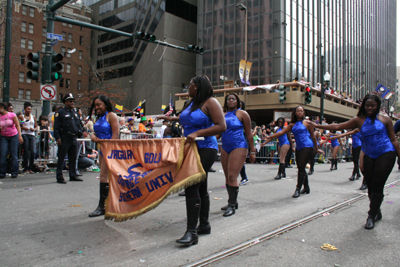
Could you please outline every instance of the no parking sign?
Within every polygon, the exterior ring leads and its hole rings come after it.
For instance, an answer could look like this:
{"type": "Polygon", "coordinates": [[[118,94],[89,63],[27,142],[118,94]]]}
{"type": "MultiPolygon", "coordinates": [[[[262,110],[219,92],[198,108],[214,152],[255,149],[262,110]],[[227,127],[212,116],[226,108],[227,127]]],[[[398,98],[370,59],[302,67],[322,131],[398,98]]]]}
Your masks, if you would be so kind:
{"type": "Polygon", "coordinates": [[[57,96],[56,87],[55,85],[41,85],[40,96],[41,96],[41,100],[57,100],[57,96]]]}

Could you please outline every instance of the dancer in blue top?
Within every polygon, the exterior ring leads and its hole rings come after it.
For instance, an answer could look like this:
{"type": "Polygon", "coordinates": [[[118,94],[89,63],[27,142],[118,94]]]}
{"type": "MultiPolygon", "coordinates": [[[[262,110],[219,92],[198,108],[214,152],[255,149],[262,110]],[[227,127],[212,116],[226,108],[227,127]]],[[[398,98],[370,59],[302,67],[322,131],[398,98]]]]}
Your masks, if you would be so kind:
{"type": "Polygon", "coordinates": [[[298,179],[296,188],[295,192],[293,196],[295,198],[299,197],[301,193],[310,194],[310,189],[308,181],[308,177],[306,172],[305,167],[307,163],[313,156],[317,151],[317,144],[316,139],[314,133],[314,129],[311,125],[309,120],[305,120],[305,114],[304,110],[300,105],[293,110],[291,117],[291,123],[285,128],[281,131],[275,134],[268,136],[265,143],[267,143],[272,140],[272,139],[283,135],[290,131],[294,134],[294,136],[296,143],[296,149],[295,153],[297,166],[298,170],[298,179]],[[303,185],[304,183],[304,190],[300,191],[303,185]]]}
{"type": "MultiPolygon", "coordinates": [[[[343,145],[340,139],[331,139],[331,151],[332,155],[331,162],[331,166],[330,170],[337,170],[337,160],[338,162],[337,156],[339,149],[340,145],[341,146],[343,150],[343,145]]],[[[330,138],[336,135],[328,132],[326,136],[328,138],[330,138]]]]}
{"type": "MultiPolygon", "coordinates": [[[[89,114],[92,114],[92,111],[95,110],[96,116],[96,122],[94,125],[94,132],[91,136],[92,142],[98,142],[102,139],[119,139],[119,124],[117,115],[113,113],[113,109],[110,101],[108,97],[104,95],[100,95],[95,97],[93,101],[90,109],[89,114]]],[[[89,217],[95,217],[100,216],[105,214],[105,210],[104,203],[108,196],[109,187],[108,174],[109,170],[103,158],[101,150],[99,154],[100,176],[100,197],[98,206],[95,211],[89,214],[89,217]]],[[[98,144],[98,150],[100,147],[98,144]]]]}
{"type": "Polygon", "coordinates": [[[364,98],[358,112],[357,116],[346,122],[334,125],[315,125],[315,127],[330,130],[349,129],[359,128],[360,132],[362,146],[361,150],[365,153],[364,158],[364,173],[366,182],[368,186],[368,194],[370,201],[369,215],[365,227],[367,229],[373,229],[376,221],[382,218],[380,207],[384,197],[384,186],[393,168],[395,162],[396,156],[400,156],[400,149],[399,144],[395,136],[392,122],[390,118],[379,114],[381,103],[381,99],[376,95],[367,94],[364,98]]]}
{"type": "Polygon", "coordinates": [[[359,132],[359,129],[355,129],[353,130],[343,134],[333,136],[330,138],[333,142],[336,139],[351,135],[352,137],[352,157],[354,165],[352,176],[348,179],[351,181],[358,180],[361,176],[359,172],[360,168],[359,167],[359,159],[361,148],[361,136],[359,132]]]}
{"type": "MultiPolygon", "coordinates": [[[[286,177],[285,168],[286,166],[285,161],[286,155],[292,145],[293,148],[292,139],[290,136],[290,132],[286,132],[288,133],[282,135],[278,137],[279,143],[278,142],[279,163],[279,167],[277,176],[273,179],[279,180],[278,179],[284,178],[286,177]]],[[[285,125],[285,118],[281,117],[277,119],[276,124],[278,128],[276,132],[277,133],[285,129],[284,123],[285,125]]],[[[267,143],[265,142],[260,146],[265,146],[263,145],[267,143]]]]}
{"type": "Polygon", "coordinates": [[[207,178],[208,172],[214,162],[217,155],[218,145],[217,140],[215,136],[226,130],[226,124],[221,106],[213,96],[213,89],[210,81],[208,77],[204,75],[200,75],[193,78],[190,82],[189,91],[189,95],[192,99],[183,109],[179,117],[162,116],[158,116],[157,120],[179,121],[184,130],[184,135],[188,143],[196,142],[201,162],[204,170],[207,174],[205,180],[197,184],[185,188],[187,220],[187,229],[183,237],[175,241],[186,246],[194,245],[198,243],[198,234],[210,234],[211,228],[209,221],[209,215],[210,201],[207,186],[207,178]],[[195,137],[206,137],[201,141],[195,141],[195,137]],[[197,229],[196,227],[200,218],[200,223],[197,229]]]}
{"type": "Polygon", "coordinates": [[[225,176],[227,193],[229,197],[227,206],[222,207],[221,210],[225,210],[223,216],[227,217],[235,214],[235,209],[238,209],[237,199],[239,188],[239,184],[237,178],[244,164],[248,153],[248,149],[250,149],[250,162],[254,163],[255,159],[256,150],[254,146],[253,137],[251,129],[251,121],[250,117],[246,111],[240,109],[240,100],[238,95],[234,93],[230,93],[225,98],[223,110],[225,113],[225,118],[227,129],[221,136],[222,140],[221,161],[225,176]]]}

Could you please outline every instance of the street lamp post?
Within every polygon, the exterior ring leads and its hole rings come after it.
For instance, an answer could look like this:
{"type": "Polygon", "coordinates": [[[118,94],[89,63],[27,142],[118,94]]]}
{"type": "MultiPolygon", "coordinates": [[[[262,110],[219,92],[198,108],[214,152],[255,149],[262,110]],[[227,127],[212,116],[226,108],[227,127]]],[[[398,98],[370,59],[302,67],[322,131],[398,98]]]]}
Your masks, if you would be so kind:
{"type": "MultiPolygon", "coordinates": [[[[321,91],[320,109],[320,119],[321,123],[324,117],[324,106],[325,90],[324,86],[322,86],[321,91]]],[[[324,84],[326,83],[327,84],[327,88],[329,88],[329,86],[330,78],[331,78],[329,73],[327,71],[323,77],[324,83],[324,84]]],[[[323,59],[323,56],[322,57],[323,59]]]]}
{"type": "Polygon", "coordinates": [[[235,6],[240,10],[245,12],[245,56],[244,60],[246,61],[247,64],[247,58],[248,40],[248,22],[247,7],[242,3],[238,4],[235,6]]]}

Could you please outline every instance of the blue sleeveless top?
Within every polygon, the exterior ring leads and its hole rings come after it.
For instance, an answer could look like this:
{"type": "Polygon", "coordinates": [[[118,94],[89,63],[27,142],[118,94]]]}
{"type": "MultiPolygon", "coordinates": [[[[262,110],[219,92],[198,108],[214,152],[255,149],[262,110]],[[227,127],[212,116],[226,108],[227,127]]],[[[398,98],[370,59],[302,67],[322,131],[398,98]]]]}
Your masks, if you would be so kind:
{"type": "Polygon", "coordinates": [[[355,148],[360,147],[362,145],[361,141],[360,137],[361,138],[360,132],[358,133],[352,134],[352,147],[355,148]]]}
{"type": "Polygon", "coordinates": [[[296,142],[296,150],[300,150],[303,148],[309,147],[313,148],[314,146],[311,136],[309,132],[305,126],[303,125],[303,121],[299,121],[297,122],[296,122],[292,129],[292,134],[293,132],[296,142]]]}
{"type": "MultiPolygon", "coordinates": [[[[336,139],[332,140],[331,141],[331,147],[333,148],[337,146],[339,146],[339,141],[336,139]]],[[[334,137],[334,135],[330,135],[330,137],[334,137]]]]}
{"type": "Polygon", "coordinates": [[[108,110],[106,113],[99,117],[93,127],[96,135],[99,139],[111,139],[112,135],[112,130],[111,125],[107,122],[106,118],[108,113],[108,110]]]}
{"type": "Polygon", "coordinates": [[[244,134],[244,130],[243,123],[237,118],[236,113],[237,109],[226,113],[225,118],[227,129],[221,136],[222,143],[222,147],[226,152],[230,153],[233,149],[238,148],[248,148],[246,140],[244,134]]]}
{"type": "MultiPolygon", "coordinates": [[[[209,117],[203,112],[199,109],[195,110],[196,111],[191,111],[191,107],[193,103],[191,103],[180,115],[179,119],[182,126],[184,130],[184,135],[185,137],[192,133],[197,131],[201,129],[205,129],[210,127],[214,125],[210,117],[209,117]]],[[[215,136],[204,136],[205,139],[200,141],[196,141],[198,148],[210,148],[218,150],[218,145],[217,140],[215,136]]]]}
{"type": "MultiPolygon", "coordinates": [[[[287,137],[287,134],[285,134],[279,137],[278,138],[279,142],[279,146],[282,147],[284,145],[290,145],[290,143],[287,137]]],[[[276,132],[277,133],[283,130],[283,127],[279,128],[278,128],[276,132]]]]}
{"type": "Polygon", "coordinates": [[[392,151],[396,151],[388,135],[385,125],[377,117],[373,121],[370,117],[366,117],[366,118],[360,130],[361,140],[362,146],[362,150],[365,154],[374,159],[378,158],[382,154],[392,151]]]}

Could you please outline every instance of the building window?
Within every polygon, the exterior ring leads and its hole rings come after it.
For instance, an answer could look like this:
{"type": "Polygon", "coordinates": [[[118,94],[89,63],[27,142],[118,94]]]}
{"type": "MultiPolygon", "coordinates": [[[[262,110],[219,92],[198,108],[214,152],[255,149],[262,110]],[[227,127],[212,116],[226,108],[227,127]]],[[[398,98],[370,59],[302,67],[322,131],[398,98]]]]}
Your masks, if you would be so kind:
{"type": "Polygon", "coordinates": [[[29,15],[30,17],[34,17],[34,13],[35,9],[32,7],[30,7],[29,10],[29,15]]]}
{"type": "Polygon", "coordinates": [[[62,26],[67,26],[67,24],[66,23],[62,23],[62,26]]]}
{"type": "Polygon", "coordinates": [[[25,38],[21,38],[21,46],[20,44],[21,48],[25,48],[26,46],[26,39],[25,38]]]}
{"type": "Polygon", "coordinates": [[[20,65],[25,65],[25,55],[20,55],[20,65]]]}
{"type": "Polygon", "coordinates": [[[70,33],[68,33],[68,40],[66,40],[70,43],[72,43],[72,34],[70,33]]]}
{"type": "Polygon", "coordinates": [[[65,68],[64,67],[64,63],[62,62],[61,61],[62,69],[59,71],[64,72],[65,68]]]}
{"type": "Polygon", "coordinates": [[[34,24],[29,23],[29,24],[28,32],[31,34],[35,33],[34,32],[34,24]]]}
{"type": "Polygon", "coordinates": [[[72,24],[68,24],[68,27],[71,28],[72,28],[72,24]]]}
{"type": "Polygon", "coordinates": [[[27,77],[26,81],[27,83],[31,83],[33,81],[27,77]]]}
{"type": "Polygon", "coordinates": [[[71,58],[71,53],[68,52],[71,51],[71,48],[67,48],[67,51],[66,56],[69,58],[71,58]]]}
{"type": "Polygon", "coordinates": [[[71,64],[68,64],[67,62],[66,67],[66,73],[71,73],[71,64]]]}
{"type": "Polygon", "coordinates": [[[64,42],[66,39],[66,32],[62,32],[62,38],[64,42]]]}
{"type": "Polygon", "coordinates": [[[80,36],[79,43],[79,45],[83,45],[83,36],[80,36]]]}
{"type": "Polygon", "coordinates": [[[63,94],[61,93],[59,93],[59,99],[63,99],[63,94]]]}
{"type": "Polygon", "coordinates": [[[19,72],[19,82],[24,82],[25,75],[24,72],[19,72]]]}
{"type": "Polygon", "coordinates": [[[61,53],[64,57],[66,53],[66,48],[65,47],[61,47],[61,53]]]}
{"type": "Polygon", "coordinates": [[[31,98],[31,90],[26,90],[25,97],[25,99],[30,100],[31,98]]]}
{"type": "Polygon", "coordinates": [[[66,88],[69,88],[70,86],[70,79],[66,79],[66,88]]]}
{"type": "Polygon", "coordinates": [[[82,66],[78,66],[78,75],[81,75],[82,70],[82,66]]]}
{"type": "Polygon", "coordinates": [[[28,7],[26,5],[22,5],[22,15],[27,15],[27,13],[28,7]]]}
{"type": "Polygon", "coordinates": [[[28,49],[33,50],[33,40],[30,40],[29,38],[28,43],[28,49]]]}
{"type": "Polygon", "coordinates": [[[77,85],[77,90],[81,90],[81,81],[78,80],[77,85]]]}
{"type": "Polygon", "coordinates": [[[26,22],[22,22],[21,25],[21,30],[22,32],[26,32],[26,28],[27,24],[26,22]]]}
{"type": "Polygon", "coordinates": [[[19,89],[18,92],[18,97],[19,99],[23,99],[24,91],[24,89],[19,89]]]}
{"type": "Polygon", "coordinates": [[[83,51],[79,51],[79,60],[82,60],[83,55],[83,51]]]}
{"type": "Polygon", "coordinates": [[[42,35],[43,37],[47,37],[47,27],[43,27],[42,30],[42,35]]]}
{"type": "Polygon", "coordinates": [[[61,80],[60,78],[59,86],[60,88],[64,87],[64,78],[62,78],[61,80]]]}
{"type": "Polygon", "coordinates": [[[46,50],[46,43],[42,43],[42,52],[45,52],[46,50]]]}

